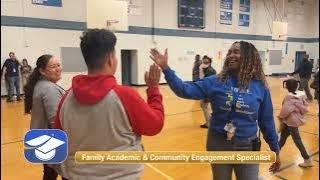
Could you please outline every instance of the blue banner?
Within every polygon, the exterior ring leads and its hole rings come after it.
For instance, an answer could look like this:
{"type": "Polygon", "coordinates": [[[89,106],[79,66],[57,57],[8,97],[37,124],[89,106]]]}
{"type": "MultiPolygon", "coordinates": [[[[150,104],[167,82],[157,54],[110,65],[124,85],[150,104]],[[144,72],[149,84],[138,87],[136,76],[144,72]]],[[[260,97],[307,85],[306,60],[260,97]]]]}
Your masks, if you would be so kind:
{"type": "Polygon", "coordinates": [[[232,12],[222,11],[220,11],[220,24],[222,24],[231,25],[232,23],[232,12]]]}
{"type": "Polygon", "coordinates": [[[240,12],[239,17],[239,26],[247,26],[248,27],[250,23],[250,15],[248,14],[241,14],[240,12]]]}
{"type": "Polygon", "coordinates": [[[47,6],[49,6],[62,7],[62,0],[32,0],[32,3],[35,4],[47,6]]]}
{"type": "Polygon", "coordinates": [[[250,0],[240,0],[240,4],[239,9],[241,12],[250,12],[250,0]]]}
{"type": "Polygon", "coordinates": [[[200,28],[204,28],[205,27],[204,22],[204,0],[179,0],[178,9],[178,27],[200,28]]]}
{"type": "Polygon", "coordinates": [[[232,10],[232,0],[221,0],[220,3],[220,8],[223,9],[232,10]]]}

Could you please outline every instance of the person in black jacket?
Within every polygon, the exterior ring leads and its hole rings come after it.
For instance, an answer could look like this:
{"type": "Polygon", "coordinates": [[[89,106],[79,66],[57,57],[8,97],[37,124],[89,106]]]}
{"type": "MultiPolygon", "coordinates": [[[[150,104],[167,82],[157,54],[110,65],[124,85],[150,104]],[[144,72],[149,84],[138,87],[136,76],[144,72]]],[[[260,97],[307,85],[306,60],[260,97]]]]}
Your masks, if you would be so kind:
{"type": "Polygon", "coordinates": [[[301,84],[299,88],[300,91],[302,91],[304,90],[307,96],[309,102],[313,100],[313,98],[310,91],[309,84],[309,80],[310,82],[313,66],[313,64],[308,60],[309,56],[310,55],[305,54],[304,57],[303,61],[300,64],[297,70],[294,71],[291,75],[297,74],[298,73],[300,77],[300,80],[301,84]]]}
{"type": "MultiPolygon", "coordinates": [[[[202,63],[199,68],[199,75],[200,79],[202,79],[209,76],[214,75],[216,74],[216,70],[211,66],[212,60],[208,56],[204,56],[202,62],[202,63]]],[[[205,99],[200,101],[200,105],[203,111],[204,116],[206,121],[206,123],[202,125],[199,126],[202,128],[207,128],[209,127],[210,117],[211,117],[209,111],[208,106],[210,102],[210,101],[205,99]]]]}
{"type": "Polygon", "coordinates": [[[192,79],[194,82],[198,80],[199,80],[199,66],[200,66],[202,62],[201,61],[200,56],[198,53],[195,57],[195,59],[192,71],[192,79]]]}

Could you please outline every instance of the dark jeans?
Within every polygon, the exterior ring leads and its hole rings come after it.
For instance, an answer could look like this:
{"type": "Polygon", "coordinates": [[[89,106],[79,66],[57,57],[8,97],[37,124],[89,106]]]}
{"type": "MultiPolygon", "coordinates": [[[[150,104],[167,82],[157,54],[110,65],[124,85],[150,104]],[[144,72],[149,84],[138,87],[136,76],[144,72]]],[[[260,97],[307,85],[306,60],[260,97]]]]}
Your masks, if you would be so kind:
{"type": "Polygon", "coordinates": [[[9,85],[8,90],[8,99],[10,99],[10,101],[13,97],[14,93],[14,89],[16,89],[16,93],[18,98],[20,97],[20,80],[19,76],[15,76],[13,77],[7,77],[8,85],[9,85]]]}
{"type": "Polygon", "coordinates": [[[283,147],[289,135],[291,135],[294,142],[296,146],[299,150],[301,154],[304,159],[309,159],[309,156],[304,146],[301,138],[299,132],[298,127],[290,127],[285,124],[284,123],[284,128],[282,129],[279,143],[280,149],[283,147]]]}
{"type": "MultiPolygon", "coordinates": [[[[232,178],[232,171],[234,168],[235,172],[236,178],[238,180],[258,180],[259,164],[211,164],[211,166],[213,174],[213,179],[216,180],[231,180],[232,178]]],[[[230,141],[226,140],[227,136],[213,132],[208,131],[207,144],[207,151],[252,151],[252,140],[256,138],[256,136],[246,139],[240,139],[236,140],[234,139],[230,141]]]]}
{"type": "MultiPolygon", "coordinates": [[[[58,176],[57,172],[52,168],[47,165],[48,164],[43,164],[44,170],[43,180],[56,180],[58,176]]],[[[62,177],[62,180],[69,180],[67,179],[62,177]]]]}
{"type": "Polygon", "coordinates": [[[309,79],[305,78],[300,78],[301,86],[300,84],[299,90],[302,91],[304,90],[308,99],[310,100],[314,100],[313,99],[309,86],[310,77],[309,79]]]}

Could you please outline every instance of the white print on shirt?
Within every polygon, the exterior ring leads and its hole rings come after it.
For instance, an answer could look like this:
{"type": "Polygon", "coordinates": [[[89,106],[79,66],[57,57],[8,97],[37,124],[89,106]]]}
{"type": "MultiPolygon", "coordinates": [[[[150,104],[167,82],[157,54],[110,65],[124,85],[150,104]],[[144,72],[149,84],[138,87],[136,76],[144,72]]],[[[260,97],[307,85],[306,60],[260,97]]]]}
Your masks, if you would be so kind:
{"type": "MultiPolygon", "coordinates": [[[[247,111],[249,110],[245,110],[242,108],[251,109],[250,106],[250,105],[245,102],[242,94],[239,94],[238,97],[236,104],[236,112],[245,114],[250,115],[255,113],[256,112],[247,111]]],[[[232,92],[238,93],[239,92],[239,88],[233,87],[231,87],[231,91],[224,93],[227,95],[228,99],[225,103],[225,106],[220,106],[219,108],[226,111],[230,111],[231,109],[231,103],[233,100],[233,94],[232,92]]],[[[252,94],[248,88],[245,92],[241,92],[247,94],[252,94]]]]}

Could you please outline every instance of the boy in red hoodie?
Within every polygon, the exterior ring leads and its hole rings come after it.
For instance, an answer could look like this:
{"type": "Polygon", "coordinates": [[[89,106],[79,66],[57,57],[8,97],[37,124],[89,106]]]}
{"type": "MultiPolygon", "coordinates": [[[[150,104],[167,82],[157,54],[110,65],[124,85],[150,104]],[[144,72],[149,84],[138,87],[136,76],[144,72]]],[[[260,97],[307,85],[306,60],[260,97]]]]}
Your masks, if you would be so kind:
{"type": "Polygon", "coordinates": [[[147,104],[134,89],[124,86],[118,85],[114,76],[117,68],[117,59],[115,55],[116,36],[112,32],[102,29],[93,29],[85,32],[81,38],[80,47],[88,69],[88,75],[80,75],[73,78],[71,88],[62,99],[59,105],[56,120],[56,128],[64,130],[67,134],[69,139],[68,150],[68,156],[66,160],[63,164],[64,168],[70,179],[89,179],[94,180],[117,179],[139,179],[143,168],[143,164],[75,164],[74,154],[78,151],[143,151],[141,140],[142,135],[152,136],[158,134],[163,127],[164,113],[162,102],[162,97],[159,91],[158,85],[160,77],[160,69],[155,65],[150,66],[150,72],[145,74],[145,81],[148,87],[147,91],[147,104]]]}

